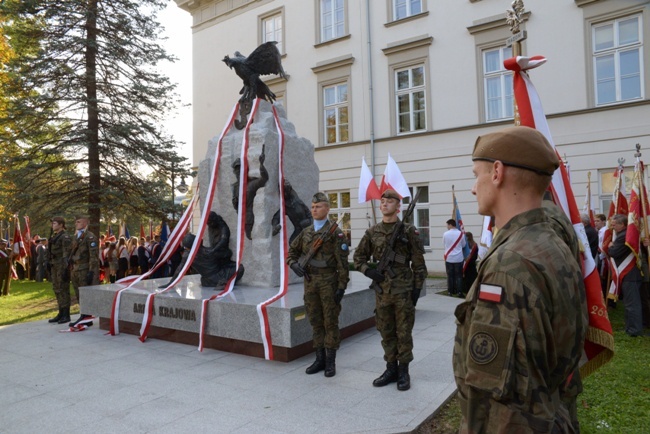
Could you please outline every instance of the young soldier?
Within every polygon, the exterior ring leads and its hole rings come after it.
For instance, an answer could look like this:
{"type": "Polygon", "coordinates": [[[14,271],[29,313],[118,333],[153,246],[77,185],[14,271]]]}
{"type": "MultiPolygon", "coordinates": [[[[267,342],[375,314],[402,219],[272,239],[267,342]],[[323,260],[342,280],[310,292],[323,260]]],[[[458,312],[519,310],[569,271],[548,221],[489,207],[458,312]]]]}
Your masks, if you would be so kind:
{"type": "MultiPolygon", "coordinates": [[[[78,301],[80,300],[79,295],[79,286],[95,285],[99,285],[99,246],[98,239],[92,232],[88,231],[89,218],[86,216],[77,216],[75,222],[76,233],[70,248],[71,278],[75,294],[78,301]]],[[[70,323],[70,327],[73,327],[92,315],[81,314],[77,321],[70,323]]],[[[84,322],[88,326],[92,325],[92,322],[84,322]]]]}
{"type": "Polygon", "coordinates": [[[9,295],[10,291],[11,271],[11,259],[12,261],[11,253],[7,249],[7,240],[3,239],[0,239],[0,296],[5,295],[9,295]]]}
{"type": "Polygon", "coordinates": [[[304,300],[307,313],[313,332],[313,343],[316,353],[316,361],[306,369],[306,374],[314,374],[323,370],[326,377],[335,376],[335,364],[336,352],[340,345],[339,315],[341,310],[341,303],[349,278],[348,256],[349,250],[345,236],[340,228],[336,228],[332,234],[328,234],[333,223],[327,218],[330,208],[328,197],[320,191],[312,197],[311,214],[314,222],[299,233],[291,244],[287,261],[292,270],[299,276],[304,278],[304,300]],[[303,269],[299,263],[300,258],[309,253],[318,238],[324,236],[323,243],[303,269]]]}
{"type": "Polygon", "coordinates": [[[65,229],[65,221],[63,217],[57,216],[52,218],[51,223],[53,231],[48,243],[49,262],[51,266],[51,275],[52,287],[56,297],[59,310],[57,316],[48,320],[49,323],[63,324],[70,321],[70,276],[68,268],[68,261],[69,251],[72,241],[70,236],[65,229]]]}
{"type": "Polygon", "coordinates": [[[380,209],[383,217],[381,222],[366,231],[354,254],[354,264],[356,269],[375,281],[382,290],[376,294],[376,326],[382,337],[382,346],[384,350],[384,359],[387,363],[385,372],[372,382],[375,387],[381,387],[396,381],[398,390],[408,390],[410,386],[409,364],[413,359],[412,351],[413,347],[412,330],[415,318],[415,307],[427,275],[427,271],[423,255],[424,251],[417,229],[405,223],[404,238],[398,239],[393,247],[396,259],[393,268],[396,277],[389,277],[387,272],[381,273],[368,265],[372,257],[379,261],[387,247],[398,220],[397,214],[400,208],[401,198],[394,190],[388,189],[382,194],[380,209]]]}
{"type": "Polygon", "coordinates": [[[457,330],[453,355],[453,365],[463,417],[460,432],[574,432],[569,413],[562,403],[563,388],[577,368],[582,352],[587,323],[582,272],[570,248],[556,233],[542,204],[542,198],[559,163],[557,155],[542,133],[529,127],[517,126],[481,136],[477,139],[472,156],[475,182],[471,192],[477,197],[479,214],[494,216],[495,224],[499,229],[478,270],[478,276],[465,301],[456,308],[457,330]]]}

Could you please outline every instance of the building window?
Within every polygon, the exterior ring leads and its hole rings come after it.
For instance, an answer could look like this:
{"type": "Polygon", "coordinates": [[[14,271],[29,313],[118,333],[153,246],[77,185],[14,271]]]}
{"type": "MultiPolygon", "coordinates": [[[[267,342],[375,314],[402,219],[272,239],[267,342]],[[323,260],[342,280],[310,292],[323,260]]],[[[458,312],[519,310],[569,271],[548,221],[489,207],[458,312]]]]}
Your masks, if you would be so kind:
{"type": "Polygon", "coordinates": [[[501,47],[483,51],[484,91],[485,109],[487,121],[493,121],[513,118],[513,73],[505,69],[503,65],[504,60],[512,57],[512,47],[501,47]]]}
{"type": "Polygon", "coordinates": [[[276,13],[272,15],[266,16],[262,18],[261,41],[263,43],[270,41],[276,41],[278,50],[283,54],[285,54],[283,42],[283,18],[282,13],[276,13]]]}
{"type": "MultiPolygon", "coordinates": [[[[599,198],[601,207],[599,211],[607,216],[613,199],[613,193],[616,186],[617,178],[615,175],[617,168],[610,168],[608,169],[599,170],[600,186],[600,193],[599,198]]],[[[623,195],[627,198],[629,198],[629,193],[632,186],[634,171],[634,166],[630,167],[624,167],[623,172],[623,177],[620,188],[623,195]]]]}
{"type": "MultiPolygon", "coordinates": [[[[419,236],[425,247],[430,247],[430,234],[429,211],[429,190],[427,186],[417,186],[408,188],[414,198],[418,193],[419,195],[418,200],[411,218],[406,222],[411,224],[416,227],[419,232],[419,236]]],[[[402,209],[406,210],[412,198],[407,197],[403,199],[403,204],[402,209]]]]}
{"type": "Polygon", "coordinates": [[[348,86],[346,82],[329,86],[323,87],[323,101],[325,144],[343,143],[348,142],[349,138],[348,134],[349,122],[348,86]]]}
{"type": "Polygon", "coordinates": [[[320,16],[321,42],[325,42],[334,39],[339,38],[345,35],[345,7],[344,0],[320,0],[320,16]]]}
{"type": "Polygon", "coordinates": [[[643,98],[643,64],[641,31],[642,29],[641,16],[637,15],[592,25],[593,62],[596,105],[600,105],[643,98]]]}
{"type": "Polygon", "coordinates": [[[330,202],[330,211],[329,218],[333,221],[342,221],[339,225],[347,239],[348,247],[351,243],[350,205],[350,191],[344,192],[332,192],[327,194],[330,202]]]}
{"type": "Polygon", "coordinates": [[[393,14],[394,20],[398,20],[419,14],[423,11],[422,0],[392,0],[393,8],[393,14]]]}
{"type": "Polygon", "coordinates": [[[404,133],[425,130],[426,126],[425,74],[424,65],[419,65],[395,71],[395,85],[397,114],[397,127],[398,133],[404,133]]]}

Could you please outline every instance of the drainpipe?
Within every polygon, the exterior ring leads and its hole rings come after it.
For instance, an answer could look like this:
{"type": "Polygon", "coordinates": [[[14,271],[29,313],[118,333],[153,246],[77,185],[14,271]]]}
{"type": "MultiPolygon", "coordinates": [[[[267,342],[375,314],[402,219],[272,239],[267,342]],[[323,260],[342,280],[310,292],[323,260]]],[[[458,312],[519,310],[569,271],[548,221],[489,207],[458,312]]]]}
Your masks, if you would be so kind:
{"type": "MultiPolygon", "coordinates": [[[[369,104],[370,120],[370,135],[371,157],[371,170],[374,180],[375,172],[375,137],[374,114],[374,92],[373,85],[372,62],[371,32],[370,5],[370,0],[366,0],[367,16],[367,45],[368,67],[369,104]]],[[[377,220],[374,204],[371,199],[371,206],[373,222],[376,224],[377,220]]]]}

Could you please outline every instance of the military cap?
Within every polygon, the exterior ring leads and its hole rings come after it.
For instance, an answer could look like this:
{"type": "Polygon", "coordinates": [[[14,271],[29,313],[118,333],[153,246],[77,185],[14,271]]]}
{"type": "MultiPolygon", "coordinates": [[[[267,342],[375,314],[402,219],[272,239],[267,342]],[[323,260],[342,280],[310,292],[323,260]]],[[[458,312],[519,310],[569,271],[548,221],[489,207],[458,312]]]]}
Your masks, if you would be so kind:
{"type": "Polygon", "coordinates": [[[312,203],[327,202],[325,203],[329,204],[329,200],[326,194],[322,192],[317,192],[312,198],[312,203]]]}
{"type": "Polygon", "coordinates": [[[552,176],[554,172],[559,166],[559,160],[555,151],[542,133],[532,128],[523,126],[515,126],[479,136],[476,141],[472,155],[472,161],[482,160],[492,162],[499,160],[505,165],[530,170],[541,175],[552,176]]]}
{"type": "Polygon", "coordinates": [[[387,189],[382,193],[381,198],[389,198],[399,200],[397,201],[401,200],[401,197],[395,190],[391,189],[387,189]]]}
{"type": "Polygon", "coordinates": [[[8,244],[8,241],[5,239],[0,239],[0,244],[8,244]]]}
{"type": "Polygon", "coordinates": [[[75,216],[75,220],[88,220],[90,219],[88,215],[83,214],[79,214],[75,216]]]}
{"type": "Polygon", "coordinates": [[[64,226],[65,226],[65,220],[64,218],[60,216],[56,216],[51,219],[51,222],[56,222],[64,226]]]}

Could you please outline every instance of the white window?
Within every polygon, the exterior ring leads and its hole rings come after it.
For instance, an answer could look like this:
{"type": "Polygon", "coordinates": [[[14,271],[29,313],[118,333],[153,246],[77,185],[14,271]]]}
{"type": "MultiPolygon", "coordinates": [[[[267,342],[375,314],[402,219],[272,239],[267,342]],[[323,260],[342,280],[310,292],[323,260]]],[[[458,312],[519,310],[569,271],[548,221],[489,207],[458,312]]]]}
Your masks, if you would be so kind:
{"type": "Polygon", "coordinates": [[[330,202],[330,212],[329,216],[330,220],[338,222],[341,221],[339,225],[340,229],[342,230],[348,241],[348,247],[351,242],[350,206],[350,194],[349,190],[344,192],[331,192],[327,194],[330,202]]]}
{"type": "Polygon", "coordinates": [[[262,20],[262,43],[270,41],[274,41],[278,42],[277,47],[280,53],[284,53],[283,38],[283,18],[281,12],[264,18],[262,20]]]}
{"type": "Polygon", "coordinates": [[[422,0],[393,0],[393,14],[394,20],[398,20],[414,15],[418,14],[422,12],[422,0]]]}
{"type": "Polygon", "coordinates": [[[643,98],[643,82],[642,27],[641,16],[637,15],[597,24],[592,26],[594,74],[596,105],[600,105],[643,98]]]}
{"type": "Polygon", "coordinates": [[[344,0],[320,0],[320,7],[321,42],[327,41],[344,36],[345,34],[345,13],[344,0]]]}
{"type": "Polygon", "coordinates": [[[397,129],[399,133],[412,132],[426,129],[426,111],[424,66],[421,65],[395,71],[395,83],[397,115],[397,129]]]}
{"type": "Polygon", "coordinates": [[[513,73],[505,69],[503,65],[504,60],[512,57],[512,47],[501,47],[483,51],[484,93],[486,120],[493,121],[513,118],[514,109],[513,106],[513,73]]]}
{"type": "MultiPolygon", "coordinates": [[[[419,194],[418,200],[411,218],[407,222],[416,227],[419,232],[419,236],[425,247],[430,247],[430,235],[429,212],[429,190],[427,186],[416,186],[414,187],[409,187],[412,197],[414,197],[419,194]]],[[[402,210],[405,212],[412,198],[407,197],[403,199],[402,210]]]]}
{"type": "Polygon", "coordinates": [[[349,121],[348,115],[349,111],[348,102],[348,87],[347,82],[329,86],[323,88],[324,116],[324,122],[325,144],[344,143],[349,141],[348,135],[349,121]]]}

